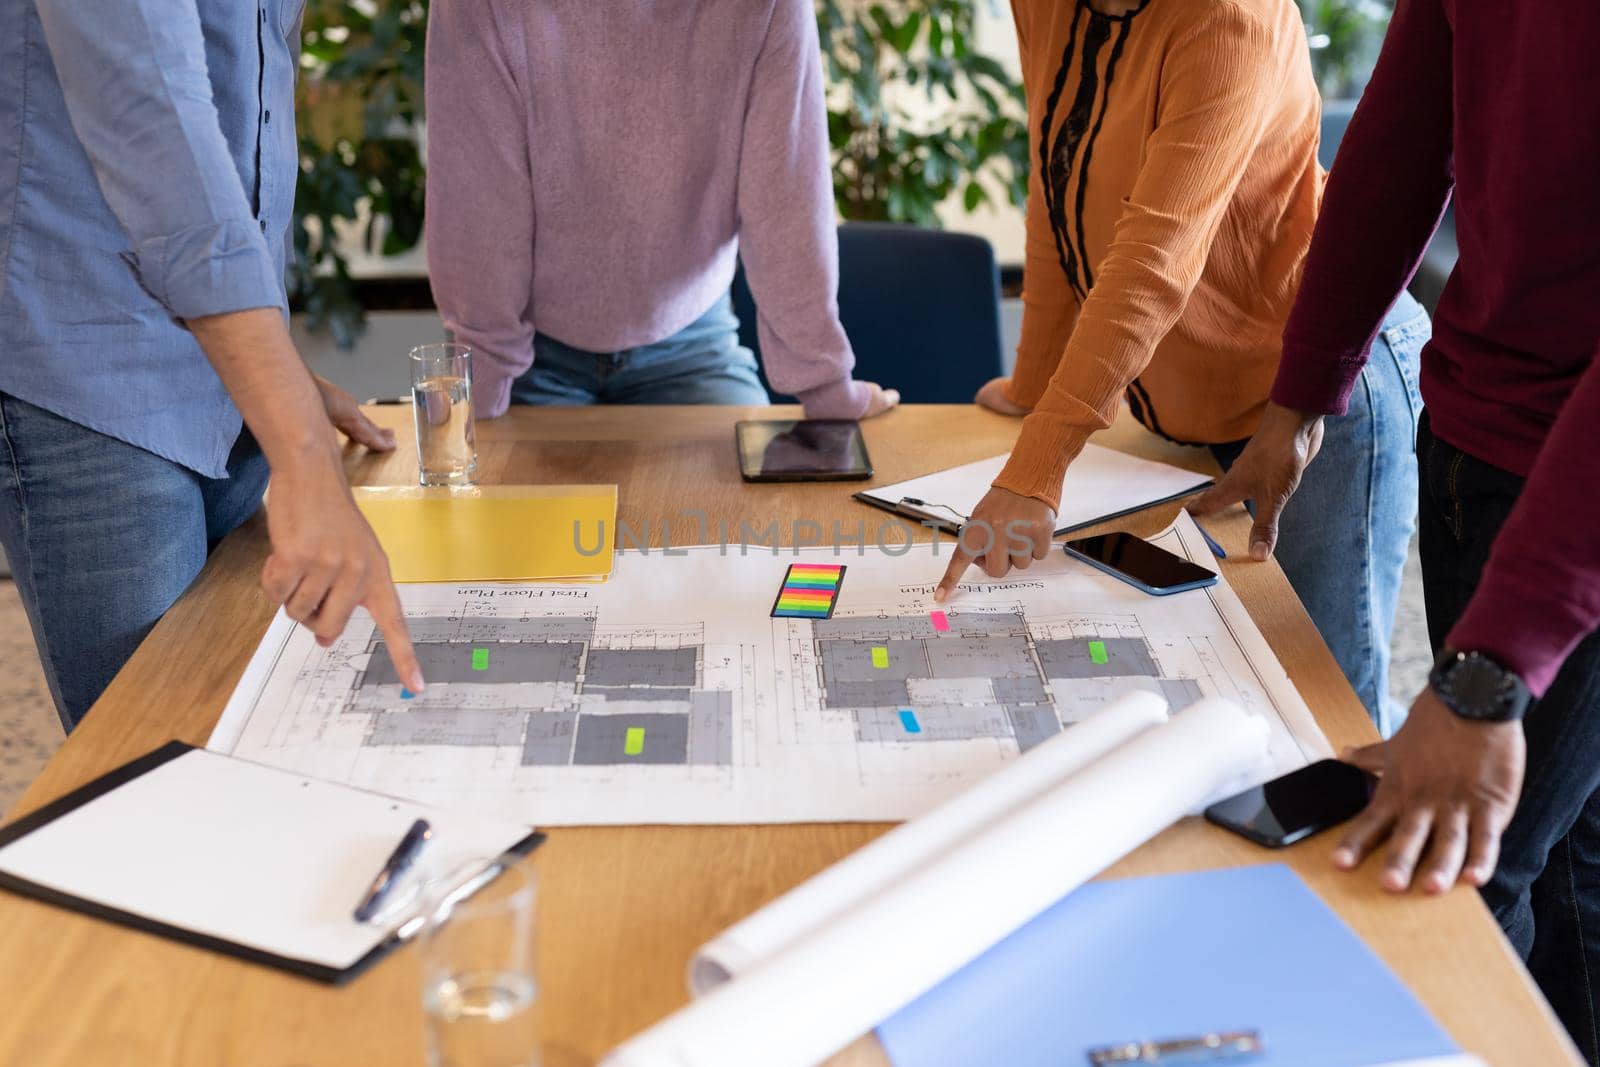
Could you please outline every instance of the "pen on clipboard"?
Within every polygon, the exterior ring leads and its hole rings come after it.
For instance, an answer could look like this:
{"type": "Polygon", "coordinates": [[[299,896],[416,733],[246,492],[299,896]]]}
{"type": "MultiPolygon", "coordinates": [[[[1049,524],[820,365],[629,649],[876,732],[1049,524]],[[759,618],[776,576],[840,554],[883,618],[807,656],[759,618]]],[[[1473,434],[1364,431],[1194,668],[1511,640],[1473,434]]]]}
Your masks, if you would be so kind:
{"type": "Polygon", "coordinates": [[[367,922],[376,914],[385,899],[405,872],[410,868],[432,835],[430,823],[423,819],[417,819],[408,830],[375,877],[371,885],[354,911],[354,919],[359,922],[367,922]]]}

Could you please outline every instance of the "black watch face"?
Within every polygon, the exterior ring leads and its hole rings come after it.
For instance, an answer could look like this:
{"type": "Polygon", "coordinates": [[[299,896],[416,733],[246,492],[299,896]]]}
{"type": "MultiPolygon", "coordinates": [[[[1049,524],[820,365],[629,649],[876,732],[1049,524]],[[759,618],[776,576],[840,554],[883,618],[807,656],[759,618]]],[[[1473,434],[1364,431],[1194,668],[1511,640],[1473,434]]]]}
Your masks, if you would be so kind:
{"type": "Polygon", "coordinates": [[[1484,659],[1467,658],[1448,674],[1448,686],[1457,706],[1469,714],[1496,714],[1505,710],[1513,687],[1511,680],[1500,667],[1484,659]]]}

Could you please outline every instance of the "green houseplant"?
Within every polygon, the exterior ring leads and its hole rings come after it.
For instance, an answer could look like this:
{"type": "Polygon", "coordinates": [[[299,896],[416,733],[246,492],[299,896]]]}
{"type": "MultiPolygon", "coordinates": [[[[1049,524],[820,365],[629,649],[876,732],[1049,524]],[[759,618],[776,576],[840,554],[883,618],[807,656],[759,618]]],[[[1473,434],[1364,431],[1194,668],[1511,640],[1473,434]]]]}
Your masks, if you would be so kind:
{"type": "Polygon", "coordinates": [[[425,0],[367,3],[338,0],[306,0],[301,76],[297,91],[300,167],[293,235],[296,261],[289,275],[291,299],[306,315],[311,329],[329,329],[341,347],[349,347],[362,330],[364,320],[339,238],[358,241],[369,251],[393,256],[415,247],[422,233],[424,172],[418,137],[423,111],[423,58],[427,5],[425,0]]]}
{"type": "MultiPolygon", "coordinates": [[[[1021,204],[1026,188],[1026,132],[1022,120],[1021,89],[999,63],[972,47],[978,6],[995,0],[818,0],[818,28],[829,83],[829,129],[835,165],[835,196],[842,217],[938,225],[935,207],[957,194],[968,211],[997,198],[1021,204]]],[[[419,150],[426,1],[307,0],[299,100],[301,169],[294,233],[297,262],[290,275],[291,297],[314,329],[330,329],[341,346],[349,347],[362,329],[363,315],[342,249],[353,239],[371,252],[393,255],[414,248],[422,229],[424,171],[419,150]]]]}

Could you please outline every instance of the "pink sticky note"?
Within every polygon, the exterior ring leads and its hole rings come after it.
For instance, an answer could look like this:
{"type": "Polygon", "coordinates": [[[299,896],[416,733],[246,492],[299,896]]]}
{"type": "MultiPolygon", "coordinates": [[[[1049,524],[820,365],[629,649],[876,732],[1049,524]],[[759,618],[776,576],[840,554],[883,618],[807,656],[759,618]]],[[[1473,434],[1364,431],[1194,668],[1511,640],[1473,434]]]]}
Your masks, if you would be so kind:
{"type": "Polygon", "coordinates": [[[945,612],[936,610],[929,613],[931,622],[935,631],[942,632],[948,632],[950,628],[948,620],[945,612]]]}

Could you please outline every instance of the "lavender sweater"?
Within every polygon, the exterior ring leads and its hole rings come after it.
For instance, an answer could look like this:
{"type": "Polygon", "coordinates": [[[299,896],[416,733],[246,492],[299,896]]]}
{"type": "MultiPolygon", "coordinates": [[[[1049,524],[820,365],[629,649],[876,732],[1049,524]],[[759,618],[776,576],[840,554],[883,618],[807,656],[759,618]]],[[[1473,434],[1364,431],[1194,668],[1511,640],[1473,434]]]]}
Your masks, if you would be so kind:
{"type": "Polygon", "coordinates": [[[475,350],[475,401],[480,417],[504,413],[512,379],[531,366],[535,331],[584,350],[610,352],[666,339],[700,317],[731,285],[736,251],[741,254],[759,310],[759,334],[768,378],[776,389],[799,396],[812,417],[858,417],[866,410],[867,390],[852,380],[853,355],[837,315],[837,256],[818,41],[810,0],[539,0],[433,0],[427,43],[428,176],[426,237],[433,291],[447,327],[475,350]]]}

